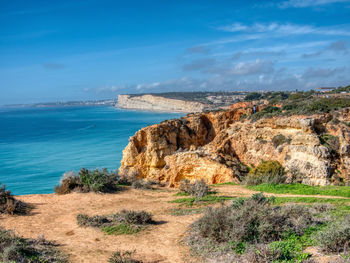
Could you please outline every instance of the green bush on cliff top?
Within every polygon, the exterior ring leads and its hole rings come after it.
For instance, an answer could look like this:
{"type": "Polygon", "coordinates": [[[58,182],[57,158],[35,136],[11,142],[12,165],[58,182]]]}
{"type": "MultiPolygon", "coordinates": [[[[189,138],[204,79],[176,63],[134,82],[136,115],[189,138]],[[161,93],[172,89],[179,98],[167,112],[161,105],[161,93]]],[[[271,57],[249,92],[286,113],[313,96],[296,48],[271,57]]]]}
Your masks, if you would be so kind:
{"type": "Polygon", "coordinates": [[[105,193],[114,192],[118,190],[117,172],[110,172],[106,169],[99,170],[99,169],[94,170],[90,171],[84,168],[79,171],[78,175],[74,172],[69,172],[64,174],[61,180],[60,185],[56,186],[54,190],[58,194],[66,194],[70,193],[74,191],[79,192],[100,192],[105,193]]]}
{"type": "Polygon", "coordinates": [[[326,220],[319,214],[325,211],[318,206],[310,207],[298,205],[275,206],[273,198],[268,198],[261,194],[256,194],[251,197],[246,199],[235,199],[229,206],[209,207],[203,216],[191,225],[189,237],[187,239],[188,244],[198,253],[211,256],[221,256],[230,259],[221,262],[301,262],[301,259],[305,259],[310,256],[302,251],[304,248],[312,244],[311,233],[318,229],[326,220]],[[265,246],[267,261],[244,261],[250,258],[260,258],[258,250],[265,246]]]}
{"type": "Polygon", "coordinates": [[[277,161],[262,161],[257,167],[252,169],[244,180],[245,185],[257,185],[265,183],[268,184],[282,184],[286,182],[285,170],[284,169],[282,165],[277,161]]]}

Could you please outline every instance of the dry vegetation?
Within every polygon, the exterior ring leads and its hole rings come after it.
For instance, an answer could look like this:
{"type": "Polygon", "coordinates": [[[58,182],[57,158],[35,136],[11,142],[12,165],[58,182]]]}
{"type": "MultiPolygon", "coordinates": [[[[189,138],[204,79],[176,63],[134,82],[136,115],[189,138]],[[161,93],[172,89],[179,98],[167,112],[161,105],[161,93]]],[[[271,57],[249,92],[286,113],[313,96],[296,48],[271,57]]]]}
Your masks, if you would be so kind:
{"type": "Polygon", "coordinates": [[[9,190],[6,190],[6,187],[0,184],[0,214],[2,213],[14,215],[12,214],[26,214],[31,210],[31,206],[30,205],[23,202],[14,198],[9,190]]]}
{"type": "MultiPolygon", "coordinates": [[[[3,229],[0,236],[2,262],[66,262],[64,254],[68,256],[69,262],[93,262],[97,258],[102,262],[120,263],[179,262],[282,262],[286,263],[299,262],[345,262],[349,256],[350,224],[349,212],[350,208],[350,189],[345,187],[321,191],[311,187],[317,195],[331,193],[335,197],[305,196],[281,194],[270,197],[238,185],[226,184],[209,187],[203,180],[193,182],[181,181],[179,192],[174,189],[162,188],[154,183],[139,179],[135,176],[131,178],[119,178],[106,171],[85,171],[77,175],[65,177],[67,183],[61,183],[68,192],[81,192],[63,195],[43,195],[21,196],[16,201],[20,203],[34,203],[34,212],[26,217],[9,215],[4,215],[0,224],[7,229],[15,229],[18,237],[3,229]],[[111,193],[111,189],[125,189],[112,194],[102,194],[104,189],[111,193]],[[35,239],[39,235],[43,235],[56,243],[47,242],[43,239],[35,239]],[[306,249],[314,247],[319,251],[314,255],[306,249]],[[103,178],[98,178],[97,173],[103,178]]],[[[284,168],[277,162],[266,161],[251,170],[247,179],[250,188],[273,186],[289,186],[286,184],[277,184],[285,181],[284,168]]],[[[3,187],[4,196],[12,197],[3,187]]],[[[298,191],[284,187],[281,191],[298,191]]]]}

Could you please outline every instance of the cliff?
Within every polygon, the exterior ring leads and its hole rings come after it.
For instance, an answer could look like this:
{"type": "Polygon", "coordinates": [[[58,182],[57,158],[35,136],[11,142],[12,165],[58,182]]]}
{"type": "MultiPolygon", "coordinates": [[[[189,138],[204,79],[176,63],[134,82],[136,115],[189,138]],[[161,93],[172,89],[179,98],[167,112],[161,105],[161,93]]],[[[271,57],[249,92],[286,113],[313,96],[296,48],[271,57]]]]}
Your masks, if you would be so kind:
{"type": "Polygon", "coordinates": [[[243,108],[232,107],[230,111],[190,114],[183,118],[169,121],[143,128],[130,138],[129,143],[123,152],[123,158],[121,163],[120,172],[126,174],[135,174],[140,177],[169,183],[170,186],[176,186],[178,182],[186,178],[193,180],[203,178],[210,183],[219,183],[231,181],[240,181],[247,173],[247,166],[257,166],[262,160],[278,160],[286,169],[289,176],[300,176],[303,183],[313,185],[327,185],[346,178],[350,171],[350,129],[347,124],[350,119],[349,109],[345,109],[331,113],[307,116],[297,115],[287,117],[283,116],[261,119],[254,122],[241,117],[252,113],[251,107],[243,108]]]}
{"type": "Polygon", "coordinates": [[[186,101],[175,99],[166,98],[157,96],[149,95],[136,96],[126,95],[119,95],[118,100],[115,106],[119,108],[128,109],[148,110],[155,111],[178,112],[201,112],[206,106],[205,104],[197,102],[186,101]]]}

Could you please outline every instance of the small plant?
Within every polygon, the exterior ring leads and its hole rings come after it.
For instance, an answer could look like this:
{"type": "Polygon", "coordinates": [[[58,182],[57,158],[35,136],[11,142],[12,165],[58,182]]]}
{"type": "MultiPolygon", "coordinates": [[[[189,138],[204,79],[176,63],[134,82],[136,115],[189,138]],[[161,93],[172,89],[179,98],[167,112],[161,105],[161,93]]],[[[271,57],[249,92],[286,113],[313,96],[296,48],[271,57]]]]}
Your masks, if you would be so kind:
{"type": "Polygon", "coordinates": [[[42,238],[32,239],[27,239],[20,237],[15,236],[11,231],[0,229],[0,262],[12,262],[35,263],[52,263],[57,262],[64,263],[68,262],[67,257],[65,256],[56,249],[57,245],[42,238]]]}
{"type": "Polygon", "coordinates": [[[97,192],[108,193],[117,191],[118,189],[117,173],[115,172],[109,173],[107,169],[98,170],[98,169],[90,171],[83,168],[79,171],[78,175],[74,172],[68,172],[64,174],[60,182],[60,185],[56,186],[54,190],[58,194],[67,194],[75,191],[78,192],[97,192]]]}
{"type": "Polygon", "coordinates": [[[150,181],[149,181],[142,179],[137,179],[139,180],[135,180],[131,185],[134,189],[143,189],[147,190],[152,189],[152,184],[154,184],[150,181]]]}
{"type": "Polygon", "coordinates": [[[193,183],[189,183],[191,182],[187,179],[181,181],[179,186],[179,190],[182,192],[198,198],[202,198],[208,194],[210,190],[209,186],[208,185],[203,179],[199,180],[197,180],[193,183]]]}
{"type": "Polygon", "coordinates": [[[170,209],[170,211],[169,211],[171,215],[176,216],[182,216],[195,214],[199,214],[203,212],[204,210],[201,208],[186,209],[180,208],[173,208],[175,209],[170,209]]]}
{"type": "Polygon", "coordinates": [[[282,165],[277,161],[262,161],[257,167],[252,169],[244,180],[245,184],[250,185],[256,185],[264,183],[273,184],[282,184],[286,182],[285,170],[284,169],[282,165]]]}
{"type": "Polygon", "coordinates": [[[315,234],[315,239],[317,240],[317,244],[326,252],[341,252],[350,253],[350,214],[347,214],[346,216],[331,223],[324,229],[315,234]]]}
{"type": "Polygon", "coordinates": [[[133,251],[126,251],[122,252],[118,251],[113,254],[109,260],[109,263],[142,263],[142,261],[138,260],[132,258],[132,256],[135,252],[135,250],[133,251]]]}
{"type": "MultiPolygon", "coordinates": [[[[270,258],[280,260],[275,262],[283,262],[289,258],[295,259],[309,257],[301,251],[303,247],[298,246],[302,236],[307,235],[310,228],[322,223],[323,221],[316,216],[317,211],[313,208],[298,205],[276,206],[274,203],[275,198],[269,198],[260,193],[252,196],[246,199],[238,198],[232,201],[231,205],[215,207],[209,207],[201,218],[191,225],[190,235],[187,240],[189,244],[197,251],[201,253],[209,253],[215,251],[219,251],[238,254],[244,254],[249,247],[259,244],[264,245],[271,243],[268,248],[270,252],[264,250],[266,254],[263,258],[270,258]]],[[[251,262],[271,262],[269,261],[258,261],[254,260],[251,262]]],[[[254,258],[259,255],[249,255],[254,258]]],[[[252,254],[251,250],[248,254],[252,254]]]]}
{"type": "Polygon", "coordinates": [[[121,217],[122,221],[123,221],[128,224],[134,224],[141,225],[150,224],[153,222],[151,214],[145,211],[140,211],[126,210],[122,210],[121,213],[117,214],[116,215],[121,217]]]}
{"type": "Polygon", "coordinates": [[[335,136],[328,134],[323,134],[320,138],[321,143],[324,145],[329,149],[332,154],[337,154],[338,151],[340,146],[339,138],[336,136],[335,136]]]}
{"type": "Polygon", "coordinates": [[[30,211],[31,207],[31,206],[25,203],[14,198],[9,190],[6,190],[6,187],[0,183],[0,215],[1,213],[10,214],[26,214],[30,211]]]}
{"type": "Polygon", "coordinates": [[[103,227],[102,230],[104,232],[108,234],[109,235],[120,235],[124,234],[128,235],[135,234],[141,230],[142,229],[140,226],[136,226],[122,223],[116,225],[103,227]]]}
{"type": "Polygon", "coordinates": [[[120,185],[124,185],[131,186],[135,181],[139,180],[139,172],[137,171],[133,171],[131,172],[127,171],[119,174],[118,183],[120,185]]]}
{"type": "Polygon", "coordinates": [[[153,223],[152,216],[151,214],[145,211],[122,210],[121,212],[110,215],[104,215],[100,216],[98,215],[91,217],[85,214],[77,214],[77,224],[82,227],[95,227],[100,229],[108,234],[120,235],[121,234],[133,234],[138,232],[145,228],[148,225],[153,223]]]}
{"type": "Polygon", "coordinates": [[[281,145],[285,143],[290,143],[290,139],[286,138],[284,135],[280,134],[277,135],[272,138],[272,142],[275,148],[276,148],[281,145]]]}

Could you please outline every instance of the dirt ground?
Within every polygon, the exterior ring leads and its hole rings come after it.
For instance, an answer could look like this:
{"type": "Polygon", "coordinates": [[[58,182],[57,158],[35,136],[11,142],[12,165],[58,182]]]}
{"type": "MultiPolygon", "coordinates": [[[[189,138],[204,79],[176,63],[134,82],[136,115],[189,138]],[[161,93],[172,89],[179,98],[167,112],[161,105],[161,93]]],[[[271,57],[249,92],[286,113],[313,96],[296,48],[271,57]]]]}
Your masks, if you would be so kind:
{"type": "MultiPolygon", "coordinates": [[[[64,195],[53,194],[17,196],[16,198],[31,204],[35,207],[29,215],[23,216],[17,216],[1,215],[0,225],[7,229],[13,229],[16,234],[28,238],[36,238],[43,235],[47,240],[55,241],[60,245],[60,249],[69,256],[70,262],[108,262],[108,258],[116,251],[137,250],[134,257],[148,263],[153,262],[189,263],[193,262],[200,263],[201,259],[191,256],[189,248],[182,241],[190,224],[196,220],[201,215],[172,216],[168,210],[178,207],[178,204],[168,202],[180,197],[173,196],[178,190],[163,188],[155,190],[138,190],[130,189],[113,194],[101,194],[89,193],[85,194],[75,193],[64,195]],[[75,217],[80,213],[95,215],[112,214],[123,209],[144,210],[152,213],[154,220],[158,223],[134,235],[121,235],[117,236],[104,234],[100,229],[78,227],[75,217]]],[[[255,192],[240,186],[225,186],[215,187],[219,194],[234,196],[248,196],[255,192]]],[[[275,195],[279,197],[288,195],[275,195]]]]}

